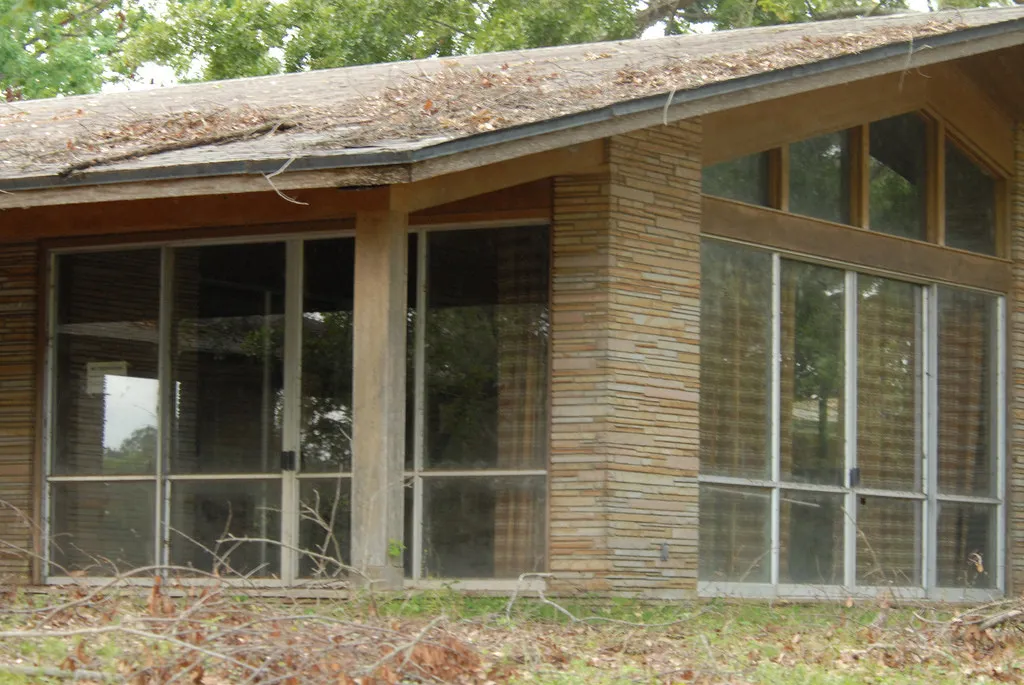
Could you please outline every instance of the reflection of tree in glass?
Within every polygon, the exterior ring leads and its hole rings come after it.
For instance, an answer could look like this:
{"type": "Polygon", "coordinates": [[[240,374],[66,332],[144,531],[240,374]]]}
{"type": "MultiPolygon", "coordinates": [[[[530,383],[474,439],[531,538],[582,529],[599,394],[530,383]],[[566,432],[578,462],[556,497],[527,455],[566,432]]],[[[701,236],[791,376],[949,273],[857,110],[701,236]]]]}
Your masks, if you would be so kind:
{"type": "Polygon", "coordinates": [[[759,153],[705,167],[702,173],[702,193],[709,195],[731,199],[751,204],[765,206],[769,205],[768,162],[768,153],[759,153]]]}
{"type": "Polygon", "coordinates": [[[839,403],[842,396],[844,371],[843,344],[844,318],[844,292],[843,273],[833,269],[804,264],[786,262],[784,267],[783,318],[785,328],[792,324],[793,336],[788,350],[784,348],[783,369],[784,380],[792,383],[792,415],[791,455],[794,461],[793,476],[798,480],[823,483],[841,484],[843,423],[839,403]]]}
{"type": "Polygon", "coordinates": [[[926,175],[926,126],[924,120],[916,114],[908,114],[871,123],[869,128],[870,146],[869,180],[870,184],[870,228],[886,234],[924,240],[925,220],[924,210],[926,175]]]}
{"type": "Polygon", "coordinates": [[[846,132],[838,132],[794,143],[790,147],[790,189],[789,198],[790,212],[840,223],[849,223],[848,148],[846,132]]]}
{"type": "Polygon", "coordinates": [[[305,313],[303,331],[302,416],[301,447],[304,467],[320,469],[325,465],[337,465],[342,471],[351,469],[353,318],[351,310],[305,313]]]}
{"type": "Polygon", "coordinates": [[[111,473],[141,473],[151,470],[157,447],[157,428],[153,426],[144,426],[135,430],[115,448],[109,447],[104,447],[104,464],[105,470],[111,473]]]}

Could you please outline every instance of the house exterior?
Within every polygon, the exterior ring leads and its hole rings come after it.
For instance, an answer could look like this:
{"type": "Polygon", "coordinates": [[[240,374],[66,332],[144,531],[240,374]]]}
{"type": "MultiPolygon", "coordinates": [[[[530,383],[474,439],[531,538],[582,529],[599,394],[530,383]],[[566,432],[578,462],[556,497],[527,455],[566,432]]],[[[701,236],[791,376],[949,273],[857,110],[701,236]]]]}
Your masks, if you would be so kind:
{"type": "Polygon", "coordinates": [[[1024,338],[1018,294],[1024,287],[1024,7],[884,17],[355,68],[0,106],[0,579],[23,583],[83,582],[164,568],[176,577],[232,572],[265,586],[307,586],[341,578],[391,588],[449,580],[466,589],[500,590],[540,582],[555,590],[670,598],[702,595],[978,599],[1019,591],[1024,581],[1024,338]]]}

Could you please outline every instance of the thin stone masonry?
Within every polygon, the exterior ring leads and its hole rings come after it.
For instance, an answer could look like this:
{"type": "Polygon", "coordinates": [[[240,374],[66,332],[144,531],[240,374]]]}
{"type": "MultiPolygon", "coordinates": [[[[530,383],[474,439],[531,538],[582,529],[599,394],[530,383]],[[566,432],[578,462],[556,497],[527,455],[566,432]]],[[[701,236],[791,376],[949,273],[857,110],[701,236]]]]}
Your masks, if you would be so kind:
{"type": "Polygon", "coordinates": [[[675,597],[695,594],[697,577],[697,550],[699,415],[700,164],[701,128],[697,120],[616,136],[609,141],[607,175],[556,179],[554,219],[551,516],[551,568],[565,589],[603,590],[654,597],[675,597]]]}

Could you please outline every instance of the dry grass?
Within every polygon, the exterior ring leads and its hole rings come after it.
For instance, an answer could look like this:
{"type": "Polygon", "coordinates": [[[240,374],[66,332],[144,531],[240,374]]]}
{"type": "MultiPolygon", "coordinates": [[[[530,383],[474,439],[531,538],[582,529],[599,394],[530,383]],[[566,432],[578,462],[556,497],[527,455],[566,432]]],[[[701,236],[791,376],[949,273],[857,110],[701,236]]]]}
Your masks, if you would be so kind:
{"type": "Polygon", "coordinates": [[[800,604],[710,601],[653,604],[630,601],[532,598],[474,597],[446,590],[383,596],[362,594],[343,600],[269,600],[216,580],[209,587],[188,589],[171,581],[133,589],[119,582],[101,589],[76,587],[35,594],[11,588],[3,592],[0,614],[0,683],[80,681],[143,683],[514,683],[673,683],[677,682],[782,683],[912,683],[1024,682],[1024,659],[1017,599],[965,612],[951,607],[901,605],[893,602],[800,604]]]}

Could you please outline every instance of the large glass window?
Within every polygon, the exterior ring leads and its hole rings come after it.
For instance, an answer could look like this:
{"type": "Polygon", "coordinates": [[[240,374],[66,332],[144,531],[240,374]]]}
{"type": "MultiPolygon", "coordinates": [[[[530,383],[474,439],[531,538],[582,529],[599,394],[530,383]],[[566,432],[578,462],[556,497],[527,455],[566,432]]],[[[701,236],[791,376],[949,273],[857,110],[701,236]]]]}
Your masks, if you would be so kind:
{"type": "Polygon", "coordinates": [[[999,587],[1001,491],[999,437],[1003,420],[997,396],[1001,364],[1001,298],[946,286],[927,286],[796,261],[771,253],[716,240],[705,240],[702,246],[700,541],[700,579],[706,583],[752,583],[874,588],[900,587],[919,596],[949,588],[966,591],[999,587]]]}
{"type": "Polygon", "coordinates": [[[956,145],[947,140],[945,155],[945,241],[948,246],[989,255],[997,255],[996,236],[996,182],[992,175],[977,164],[956,145]]]}
{"type": "Polygon", "coordinates": [[[835,269],[786,260],[782,264],[782,279],[780,312],[781,328],[780,422],[781,476],[784,480],[831,485],[842,485],[844,457],[844,308],[845,285],[843,272],[835,269]]]}
{"type": "Polygon", "coordinates": [[[770,437],[771,325],[772,261],[769,253],[714,241],[706,241],[702,244],[701,331],[701,390],[700,417],[701,437],[700,452],[702,473],[764,479],[770,475],[770,437]]]}
{"type": "Polygon", "coordinates": [[[769,153],[759,153],[712,165],[705,168],[702,175],[703,193],[761,206],[769,206],[771,202],[770,189],[769,153]]]}
{"type": "Polygon", "coordinates": [[[849,223],[851,200],[849,180],[850,160],[848,134],[843,131],[812,138],[791,144],[789,148],[789,210],[794,213],[840,223],[849,223]]]}
{"type": "Polygon", "coordinates": [[[907,113],[845,131],[838,131],[790,143],[785,148],[749,155],[703,168],[702,193],[756,205],[782,207],[791,213],[837,223],[867,225],[872,231],[917,240],[936,240],[940,233],[945,246],[998,257],[1006,250],[999,244],[998,205],[1001,179],[943,132],[943,126],[919,113],[907,113]],[[867,199],[867,217],[861,203],[867,199]],[[866,139],[867,150],[859,144],[866,139]]]}
{"type": "Polygon", "coordinates": [[[415,411],[423,412],[422,434],[413,444],[414,529],[409,536],[419,547],[410,558],[408,572],[414,576],[473,577],[513,577],[543,568],[545,544],[545,471],[547,459],[548,312],[548,230],[529,227],[473,231],[430,231],[420,243],[425,271],[418,318],[422,329],[424,363],[410,390],[423,389],[415,411]]]}
{"type": "Polygon", "coordinates": [[[126,568],[155,562],[155,511],[159,409],[158,352],[160,250],[128,250],[114,252],[68,255],[58,259],[56,276],[58,304],[52,342],[56,378],[52,380],[54,421],[50,447],[50,571],[57,574],[86,571],[108,576],[126,568]],[[99,476],[116,479],[108,482],[77,480],[99,476]]]}
{"type": "MultiPolygon", "coordinates": [[[[350,558],[352,482],[354,241],[352,237],[142,249],[57,255],[56,322],[51,334],[54,420],[48,442],[49,570],[53,577],[83,572],[104,575],[147,564],[170,564],[197,572],[285,580],[337,578],[350,558]]],[[[546,548],[549,233],[544,227],[428,232],[410,236],[409,349],[407,556],[414,577],[510,578],[544,568],[546,548]]]]}
{"type": "Polygon", "coordinates": [[[870,229],[890,235],[925,240],[927,233],[927,123],[918,114],[908,114],[870,123],[869,129],[870,138],[869,185],[870,229]]]}

